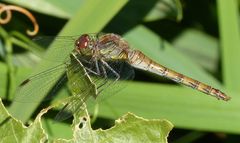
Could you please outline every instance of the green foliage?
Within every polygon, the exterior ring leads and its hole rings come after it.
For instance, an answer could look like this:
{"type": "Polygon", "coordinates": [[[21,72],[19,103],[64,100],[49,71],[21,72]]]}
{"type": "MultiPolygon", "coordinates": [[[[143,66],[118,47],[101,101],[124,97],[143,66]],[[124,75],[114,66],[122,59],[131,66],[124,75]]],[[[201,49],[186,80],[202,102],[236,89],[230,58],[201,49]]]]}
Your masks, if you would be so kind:
{"type": "Polygon", "coordinates": [[[238,65],[238,60],[240,52],[239,46],[240,46],[239,22],[239,15],[238,11],[239,9],[236,1],[233,0],[228,2],[222,0],[218,0],[219,23],[220,29],[221,46],[223,59],[223,79],[226,87],[230,90],[238,92],[240,91],[239,86],[240,84],[238,79],[240,79],[240,74],[239,76],[240,69],[238,65]]]}
{"type": "Polygon", "coordinates": [[[1,120],[0,127],[0,134],[1,142],[5,142],[5,143],[9,142],[33,143],[41,141],[45,141],[47,138],[42,128],[40,120],[40,116],[36,118],[36,120],[28,127],[24,126],[22,122],[13,118],[6,110],[1,100],[0,101],[0,122],[1,120]]]}
{"type": "Polygon", "coordinates": [[[129,142],[157,142],[166,143],[168,135],[173,126],[169,121],[165,120],[148,120],[138,117],[132,113],[128,113],[119,119],[115,121],[115,126],[107,130],[97,129],[99,130],[92,130],[90,123],[90,119],[86,111],[78,115],[74,114],[75,119],[72,125],[73,135],[72,139],[66,140],[68,139],[58,138],[51,140],[42,127],[41,120],[41,116],[51,108],[46,108],[39,113],[37,117],[32,124],[28,127],[24,126],[20,121],[13,118],[6,110],[0,99],[0,122],[0,134],[1,142],[6,142],[31,143],[44,142],[49,141],[58,143],[73,142],[84,142],[88,143],[93,142],[112,142],[119,143],[124,141],[129,142]]]}
{"type": "MultiPolygon", "coordinates": [[[[202,24],[198,21],[178,23],[172,22],[168,25],[161,25],[161,23],[166,23],[166,18],[173,20],[180,21],[184,16],[182,13],[182,7],[178,0],[173,0],[131,1],[123,0],[119,1],[105,0],[74,0],[70,1],[60,0],[50,0],[46,1],[38,0],[4,0],[7,2],[25,7],[35,12],[40,13],[43,23],[53,23],[54,27],[64,23],[58,24],[58,21],[48,22],[52,17],[67,21],[63,28],[58,29],[59,35],[63,36],[76,35],[81,35],[82,33],[113,32],[120,34],[129,42],[132,47],[140,50],[152,59],[165,66],[225,91],[233,98],[227,103],[216,100],[210,97],[191,89],[172,84],[162,83],[163,79],[149,73],[139,73],[141,81],[132,81],[127,83],[127,87],[102,103],[99,112],[98,116],[115,119],[127,112],[131,112],[146,118],[165,118],[172,122],[177,128],[192,129],[232,133],[240,133],[239,115],[240,103],[238,81],[240,81],[238,61],[240,43],[239,32],[239,10],[238,12],[239,1],[229,0],[231,1],[217,0],[217,7],[218,17],[210,16],[215,13],[204,13],[208,10],[198,10],[201,16],[211,17],[210,21],[207,17],[202,24]],[[216,29],[216,23],[212,22],[217,18],[220,31],[218,35],[206,28],[205,24],[216,29]],[[179,31],[179,25],[186,26],[179,31]],[[173,23],[177,25],[172,26],[173,23]]],[[[29,73],[33,75],[57,65],[64,60],[62,51],[57,51],[53,46],[58,42],[54,41],[46,51],[46,55],[41,61],[28,52],[17,54],[13,51],[13,46],[17,46],[32,52],[43,58],[43,50],[38,47],[30,40],[18,32],[12,30],[7,27],[8,33],[1,25],[0,30],[0,35],[3,40],[0,40],[0,55],[2,60],[0,64],[0,97],[3,99],[12,99],[17,85],[16,84],[28,77],[29,73]]],[[[14,102],[9,108],[9,112],[17,118],[25,122],[31,117],[44,97],[43,93],[39,92],[39,102],[29,103],[14,102]]],[[[73,47],[69,46],[66,49],[66,53],[70,52],[73,47]]],[[[183,9],[191,9],[190,5],[184,5],[183,9]]],[[[194,13],[192,18],[199,19],[197,13],[194,13]]],[[[61,130],[66,130],[67,127],[63,124],[61,130]]],[[[46,29],[51,34],[51,27],[46,29]]],[[[52,128],[58,129],[53,125],[48,125],[52,128]]],[[[202,133],[193,136],[201,137],[202,133]]],[[[66,95],[66,91],[59,93],[66,95]]],[[[209,2],[209,8],[213,4],[209,2]]],[[[133,116],[128,115],[130,120],[133,116]]],[[[205,4],[207,2],[197,2],[205,4]]],[[[40,84],[45,84],[43,80],[40,84]]],[[[99,134],[97,130],[94,134],[99,134]]],[[[42,120],[46,122],[49,120],[42,120]]]]}

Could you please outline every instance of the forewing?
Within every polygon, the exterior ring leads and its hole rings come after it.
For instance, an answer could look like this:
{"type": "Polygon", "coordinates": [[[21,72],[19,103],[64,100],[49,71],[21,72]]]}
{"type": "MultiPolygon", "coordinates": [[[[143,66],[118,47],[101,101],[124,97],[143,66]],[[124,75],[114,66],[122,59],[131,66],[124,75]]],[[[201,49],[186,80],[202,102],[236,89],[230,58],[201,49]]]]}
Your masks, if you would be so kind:
{"type": "MultiPolygon", "coordinates": [[[[34,43],[41,47],[46,48],[51,47],[47,52],[45,56],[43,56],[44,60],[50,62],[62,62],[70,57],[68,56],[75,47],[75,42],[78,38],[80,36],[44,36],[40,36],[33,39],[34,43]],[[51,56],[47,55],[50,54],[51,56]]],[[[30,44],[29,46],[31,46],[30,44]]]]}
{"type": "MultiPolygon", "coordinates": [[[[50,52],[52,56],[46,56],[49,58],[44,60],[51,64],[53,65],[53,66],[57,64],[57,66],[51,68],[38,74],[28,78],[22,82],[18,88],[17,87],[16,94],[14,100],[14,101],[21,102],[36,102],[44,98],[44,97],[39,97],[39,92],[43,92],[43,95],[46,95],[44,100],[51,99],[52,97],[58,90],[61,86],[61,84],[64,84],[67,78],[64,74],[66,70],[66,64],[69,60],[70,51],[74,48],[74,46],[75,40],[80,36],[56,36],[58,37],[50,36],[41,36],[33,39],[34,43],[38,45],[39,46],[46,48],[50,46],[54,46],[52,47],[50,52]],[[57,55],[58,56],[62,56],[61,60],[56,60],[57,55]]],[[[31,46],[33,45],[28,45],[31,46]]]]}
{"type": "Polygon", "coordinates": [[[37,102],[42,101],[44,98],[46,99],[45,100],[52,98],[52,97],[58,90],[61,86],[66,81],[65,70],[66,68],[64,63],[53,68],[47,70],[38,74],[28,78],[21,83],[17,89],[15,94],[15,98],[13,100],[17,102],[26,102],[24,103],[31,102],[37,102]],[[39,92],[43,92],[44,97],[40,97],[39,95],[39,92]],[[49,95],[48,98],[45,98],[47,96],[48,95],[49,95]]]}

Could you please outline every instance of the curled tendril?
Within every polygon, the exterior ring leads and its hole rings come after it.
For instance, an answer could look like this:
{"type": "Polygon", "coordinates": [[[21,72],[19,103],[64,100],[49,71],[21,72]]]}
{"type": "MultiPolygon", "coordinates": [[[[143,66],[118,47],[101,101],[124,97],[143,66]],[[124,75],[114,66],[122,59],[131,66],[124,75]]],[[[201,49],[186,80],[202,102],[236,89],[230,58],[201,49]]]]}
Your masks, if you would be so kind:
{"type": "Polygon", "coordinates": [[[37,22],[35,18],[30,12],[23,8],[16,6],[12,5],[8,5],[2,4],[0,3],[0,24],[5,24],[9,22],[12,17],[12,15],[11,11],[17,11],[24,14],[25,15],[32,21],[34,27],[33,31],[28,30],[26,31],[28,35],[33,36],[37,34],[39,30],[39,27],[37,22]],[[5,11],[6,13],[6,15],[3,19],[1,16],[5,11]]]}

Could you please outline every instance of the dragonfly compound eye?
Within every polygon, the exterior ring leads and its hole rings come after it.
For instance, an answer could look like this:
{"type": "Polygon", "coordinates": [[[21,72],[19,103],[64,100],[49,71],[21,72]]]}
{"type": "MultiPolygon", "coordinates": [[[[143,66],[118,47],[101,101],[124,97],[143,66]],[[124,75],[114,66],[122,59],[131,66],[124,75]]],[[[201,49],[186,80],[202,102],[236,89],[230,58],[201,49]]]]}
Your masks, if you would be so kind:
{"type": "Polygon", "coordinates": [[[75,44],[76,48],[81,49],[83,49],[87,47],[89,43],[89,36],[86,34],[83,35],[77,40],[75,44]]]}

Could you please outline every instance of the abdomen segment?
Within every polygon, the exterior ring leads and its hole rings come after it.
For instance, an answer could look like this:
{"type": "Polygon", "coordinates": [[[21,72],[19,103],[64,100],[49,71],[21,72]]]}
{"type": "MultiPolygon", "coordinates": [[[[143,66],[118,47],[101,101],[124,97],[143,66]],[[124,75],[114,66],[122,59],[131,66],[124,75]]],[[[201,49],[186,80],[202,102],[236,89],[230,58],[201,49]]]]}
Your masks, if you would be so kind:
{"type": "Polygon", "coordinates": [[[230,100],[230,97],[225,94],[219,90],[212,87],[199,81],[193,79],[182,74],[167,68],[155,62],[143,54],[142,52],[135,50],[136,51],[131,51],[131,52],[128,57],[129,61],[129,62],[133,67],[151,72],[156,74],[162,76],[166,77],[178,83],[179,83],[183,84],[192,88],[200,91],[204,93],[215,97],[218,99],[220,99],[226,101],[230,100]]]}

